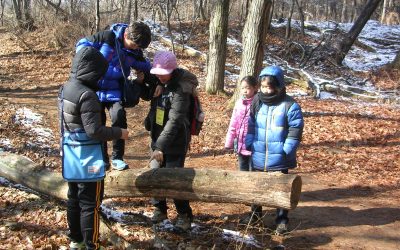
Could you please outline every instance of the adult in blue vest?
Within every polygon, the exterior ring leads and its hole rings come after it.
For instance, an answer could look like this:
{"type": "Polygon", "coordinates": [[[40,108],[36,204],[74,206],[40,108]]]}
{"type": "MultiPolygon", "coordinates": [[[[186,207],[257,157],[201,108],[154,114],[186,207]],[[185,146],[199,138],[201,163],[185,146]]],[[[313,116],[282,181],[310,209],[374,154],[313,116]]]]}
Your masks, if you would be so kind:
{"type": "MultiPolygon", "coordinates": [[[[103,79],[98,82],[98,89],[97,94],[102,105],[102,120],[105,125],[106,122],[106,115],[105,108],[109,111],[112,127],[127,128],[126,112],[122,102],[122,85],[124,78],[129,76],[132,68],[139,72],[149,73],[151,66],[149,60],[145,59],[143,55],[143,49],[147,48],[151,40],[151,32],[149,27],[145,24],[141,22],[135,22],[129,25],[125,24],[113,24],[109,30],[101,31],[95,34],[81,39],[76,45],[76,52],[82,48],[88,46],[93,47],[99,50],[109,63],[108,69],[103,79]]],[[[112,165],[113,169],[122,170],[128,167],[123,159],[125,146],[125,140],[113,140],[112,165]]],[[[109,168],[109,161],[107,153],[107,146],[105,143],[105,153],[108,166],[109,168]]]]}
{"type": "MultiPolygon", "coordinates": [[[[283,70],[276,66],[269,66],[262,70],[259,77],[260,87],[260,91],[255,97],[250,108],[250,115],[248,123],[248,133],[245,140],[246,148],[252,151],[251,171],[261,171],[266,172],[275,171],[279,171],[287,174],[289,169],[295,168],[297,164],[296,157],[296,152],[301,140],[304,123],[302,112],[298,103],[291,97],[286,94],[283,70]]],[[[288,210],[282,209],[277,209],[276,226],[276,233],[282,234],[286,232],[288,223],[288,210]]],[[[262,216],[262,206],[252,205],[252,213],[246,221],[250,224],[262,216]]]]}

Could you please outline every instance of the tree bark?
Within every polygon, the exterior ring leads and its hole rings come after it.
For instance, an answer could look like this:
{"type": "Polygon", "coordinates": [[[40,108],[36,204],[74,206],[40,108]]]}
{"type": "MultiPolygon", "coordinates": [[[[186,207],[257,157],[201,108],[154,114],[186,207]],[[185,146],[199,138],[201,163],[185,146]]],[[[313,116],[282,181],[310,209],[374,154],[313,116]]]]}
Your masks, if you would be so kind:
{"type": "Polygon", "coordinates": [[[332,55],[333,59],[335,60],[337,64],[342,64],[342,62],[345,57],[356,39],[371,16],[378,6],[381,0],[368,0],[361,13],[348,33],[340,35],[334,40],[330,44],[333,50],[332,55]]]}
{"type": "Polygon", "coordinates": [[[133,17],[133,21],[137,21],[139,17],[138,14],[138,0],[134,0],[134,4],[133,17]]]}
{"type": "Polygon", "coordinates": [[[206,17],[203,5],[203,0],[200,0],[199,3],[199,9],[201,20],[205,21],[206,19],[206,17]]]}
{"type": "Polygon", "coordinates": [[[224,87],[224,79],[226,56],[226,48],[227,34],[228,24],[229,4],[229,0],[222,0],[217,2],[213,16],[212,20],[210,21],[209,48],[207,64],[206,92],[210,94],[215,94],[223,91],[224,87]]]}
{"type": "Polygon", "coordinates": [[[302,1],[301,0],[300,4],[298,0],[295,0],[295,2],[297,6],[299,14],[300,21],[301,27],[301,33],[304,37],[305,34],[304,19],[304,14],[302,5],[302,1]]]}
{"type": "Polygon", "coordinates": [[[295,2],[295,0],[292,0],[290,9],[288,18],[286,27],[285,36],[285,40],[288,41],[291,35],[291,22],[294,10],[295,2]]]}
{"type": "Polygon", "coordinates": [[[13,4],[13,7],[15,15],[16,20],[19,26],[22,22],[22,18],[21,5],[21,1],[19,0],[12,0],[13,4]]]}
{"type": "Polygon", "coordinates": [[[347,10],[347,0],[343,0],[341,15],[341,21],[342,23],[346,22],[347,18],[347,14],[346,16],[347,10]]]}
{"type": "Polygon", "coordinates": [[[381,20],[380,22],[383,24],[385,19],[387,9],[388,5],[388,0],[384,0],[382,9],[381,20]]]}
{"type": "Polygon", "coordinates": [[[4,12],[5,4],[5,0],[2,0],[0,1],[1,5],[1,12],[0,16],[1,20],[1,26],[4,26],[4,12]]]}
{"type": "Polygon", "coordinates": [[[128,4],[126,15],[124,19],[125,21],[125,23],[130,24],[131,22],[132,4],[132,0],[128,0],[128,4]]]}
{"type": "Polygon", "coordinates": [[[95,7],[96,8],[95,15],[95,28],[97,32],[100,31],[100,5],[99,1],[101,0],[96,0],[95,7]]]}
{"type": "MultiPolygon", "coordinates": [[[[105,198],[120,197],[162,197],[186,200],[225,203],[259,204],[266,206],[293,209],[297,206],[300,197],[302,181],[300,176],[294,174],[264,173],[202,169],[169,169],[165,168],[159,169],[129,169],[122,172],[116,171],[109,173],[105,179],[105,198]]],[[[62,199],[66,199],[67,189],[67,184],[62,178],[61,174],[41,169],[26,157],[8,153],[0,153],[0,175],[8,179],[26,186],[39,192],[62,199]]]]}
{"type": "Polygon", "coordinates": [[[271,1],[257,0],[253,0],[251,3],[246,21],[242,34],[242,39],[243,49],[241,61],[241,69],[235,93],[231,99],[230,104],[233,105],[237,99],[239,95],[240,80],[245,76],[251,75],[254,76],[258,76],[259,72],[261,71],[264,54],[264,46],[268,19],[267,18],[271,5],[271,1]]]}

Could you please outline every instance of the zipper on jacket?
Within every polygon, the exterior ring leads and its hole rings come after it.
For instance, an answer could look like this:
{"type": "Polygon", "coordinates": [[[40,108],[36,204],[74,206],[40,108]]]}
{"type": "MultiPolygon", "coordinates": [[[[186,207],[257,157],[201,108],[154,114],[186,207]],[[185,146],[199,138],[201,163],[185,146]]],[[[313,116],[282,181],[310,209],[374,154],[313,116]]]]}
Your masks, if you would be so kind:
{"type": "Polygon", "coordinates": [[[266,124],[265,140],[266,146],[266,151],[265,158],[264,169],[265,173],[267,171],[267,167],[268,153],[268,131],[269,125],[268,121],[269,109],[271,107],[267,106],[266,124]]]}

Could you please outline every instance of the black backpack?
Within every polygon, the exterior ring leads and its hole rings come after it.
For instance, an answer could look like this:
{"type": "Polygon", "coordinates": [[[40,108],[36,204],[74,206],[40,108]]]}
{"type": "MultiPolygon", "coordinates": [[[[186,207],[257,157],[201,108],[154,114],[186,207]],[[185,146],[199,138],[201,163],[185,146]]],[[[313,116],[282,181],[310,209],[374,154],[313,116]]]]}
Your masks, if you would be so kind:
{"type": "Polygon", "coordinates": [[[190,96],[191,101],[189,117],[191,135],[199,135],[200,131],[202,130],[202,126],[205,118],[205,115],[202,108],[199,97],[196,95],[191,94],[191,98],[190,96]]]}

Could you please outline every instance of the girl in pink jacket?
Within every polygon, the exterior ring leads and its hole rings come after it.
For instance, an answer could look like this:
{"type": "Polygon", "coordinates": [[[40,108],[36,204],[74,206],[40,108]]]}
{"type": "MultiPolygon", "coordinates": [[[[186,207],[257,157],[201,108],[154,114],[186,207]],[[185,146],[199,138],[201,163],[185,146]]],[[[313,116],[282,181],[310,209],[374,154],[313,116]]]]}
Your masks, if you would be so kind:
{"type": "Polygon", "coordinates": [[[253,99],[258,90],[258,86],[257,79],[252,76],[247,76],[242,79],[240,86],[240,97],[236,103],[232,114],[226,138],[225,144],[225,148],[230,149],[234,149],[234,152],[238,154],[239,168],[242,171],[249,171],[249,169],[251,158],[251,151],[246,150],[245,143],[244,141],[247,133],[248,125],[248,120],[250,113],[250,107],[253,99]]]}

